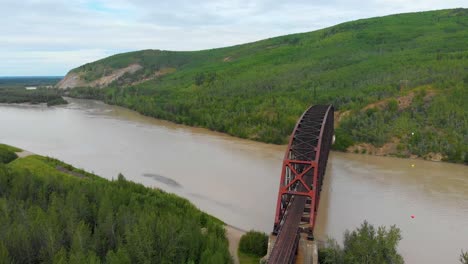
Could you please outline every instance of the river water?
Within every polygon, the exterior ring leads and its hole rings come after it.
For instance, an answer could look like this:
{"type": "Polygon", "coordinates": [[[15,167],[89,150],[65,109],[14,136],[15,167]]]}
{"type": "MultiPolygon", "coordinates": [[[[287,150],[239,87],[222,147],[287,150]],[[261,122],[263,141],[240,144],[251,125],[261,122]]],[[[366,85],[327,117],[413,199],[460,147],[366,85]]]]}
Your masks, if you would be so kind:
{"type": "MultiPolygon", "coordinates": [[[[49,108],[42,106],[12,105],[0,105],[0,142],[20,147],[38,154],[51,156],[109,179],[116,178],[119,173],[123,173],[127,179],[174,193],[190,200],[198,207],[232,225],[246,230],[255,229],[270,232],[272,228],[282,159],[285,147],[243,140],[203,129],[183,126],[142,116],[132,111],[94,101],[70,99],[70,105],[49,108]]],[[[400,243],[399,250],[407,263],[457,263],[461,249],[468,250],[468,167],[463,165],[342,153],[331,153],[320,203],[316,235],[321,241],[329,236],[341,241],[345,230],[357,228],[365,219],[375,225],[397,225],[402,231],[403,239],[400,243]]]]}

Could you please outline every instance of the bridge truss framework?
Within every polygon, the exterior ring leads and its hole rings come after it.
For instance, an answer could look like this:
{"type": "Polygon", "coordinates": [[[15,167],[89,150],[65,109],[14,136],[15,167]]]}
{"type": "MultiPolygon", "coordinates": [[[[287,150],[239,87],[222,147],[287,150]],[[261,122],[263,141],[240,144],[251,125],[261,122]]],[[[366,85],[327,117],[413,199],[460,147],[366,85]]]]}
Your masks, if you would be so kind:
{"type": "Polygon", "coordinates": [[[329,153],[334,135],[334,108],[330,105],[314,105],[307,109],[299,119],[293,131],[283,161],[273,232],[278,237],[269,258],[268,263],[292,263],[299,239],[299,233],[307,233],[308,239],[313,239],[313,234],[324,176],[329,153]]]}

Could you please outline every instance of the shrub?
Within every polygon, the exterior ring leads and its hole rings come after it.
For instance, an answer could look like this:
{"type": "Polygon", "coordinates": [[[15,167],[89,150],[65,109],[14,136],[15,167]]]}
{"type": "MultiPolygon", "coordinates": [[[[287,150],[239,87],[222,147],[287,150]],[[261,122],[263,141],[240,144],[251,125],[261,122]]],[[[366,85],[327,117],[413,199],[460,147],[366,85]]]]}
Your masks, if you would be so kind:
{"type": "Polygon", "coordinates": [[[384,227],[375,228],[365,220],[362,225],[354,231],[346,231],[344,237],[344,246],[342,249],[335,240],[328,240],[326,247],[319,249],[319,257],[320,263],[327,264],[338,264],[377,263],[389,263],[400,264],[404,263],[402,256],[397,251],[398,242],[401,240],[401,233],[399,228],[392,226],[388,229],[384,227]]]}
{"type": "Polygon", "coordinates": [[[346,151],[348,147],[349,147],[355,144],[354,143],[349,133],[344,130],[340,128],[336,128],[338,129],[335,129],[335,142],[333,146],[332,144],[332,149],[335,150],[342,151],[346,151]]]}
{"type": "Polygon", "coordinates": [[[0,163],[8,163],[14,160],[19,157],[14,152],[7,149],[3,148],[0,147],[0,163]]]}
{"type": "Polygon", "coordinates": [[[239,247],[239,249],[242,253],[254,255],[260,257],[264,256],[267,252],[268,242],[268,237],[265,233],[254,231],[249,231],[241,237],[239,247]]]}
{"type": "Polygon", "coordinates": [[[393,113],[397,111],[398,109],[398,103],[396,99],[393,98],[388,101],[387,106],[388,111],[393,112],[393,113]]]}
{"type": "Polygon", "coordinates": [[[463,264],[468,264],[468,250],[467,252],[463,252],[463,249],[460,256],[460,262],[463,264]]]}

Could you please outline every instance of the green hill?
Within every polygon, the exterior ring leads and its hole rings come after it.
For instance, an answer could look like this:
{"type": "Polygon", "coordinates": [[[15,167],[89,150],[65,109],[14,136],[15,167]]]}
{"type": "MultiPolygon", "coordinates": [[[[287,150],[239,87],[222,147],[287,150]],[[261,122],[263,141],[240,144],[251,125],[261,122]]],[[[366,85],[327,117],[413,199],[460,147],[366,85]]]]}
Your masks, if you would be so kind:
{"type": "Polygon", "coordinates": [[[35,155],[20,158],[14,153],[22,150],[0,144],[0,263],[69,263],[73,264],[92,263],[231,263],[225,232],[221,221],[200,211],[188,201],[175,195],[128,181],[121,175],[115,181],[109,181],[54,159],[35,155]]]}
{"type": "Polygon", "coordinates": [[[73,69],[58,86],[62,88],[71,87],[88,87],[71,90],[71,96],[101,99],[108,103],[128,107],[146,115],[195,126],[200,126],[244,138],[279,144],[285,143],[297,119],[309,104],[332,103],[338,111],[337,149],[377,154],[405,156],[416,155],[433,159],[444,159],[459,162],[468,161],[468,91],[468,8],[401,14],[355,21],[308,33],[289,35],[226,48],[189,52],[147,50],[116,55],[73,69]],[[89,87],[105,87],[99,89],[89,87]]]}

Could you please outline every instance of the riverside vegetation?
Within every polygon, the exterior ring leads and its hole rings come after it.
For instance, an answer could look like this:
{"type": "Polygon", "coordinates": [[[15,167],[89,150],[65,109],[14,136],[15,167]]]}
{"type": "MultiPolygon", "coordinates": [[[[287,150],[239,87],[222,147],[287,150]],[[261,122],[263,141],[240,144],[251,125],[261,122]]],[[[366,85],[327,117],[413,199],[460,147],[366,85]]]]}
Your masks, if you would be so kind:
{"type": "MultiPolygon", "coordinates": [[[[55,159],[35,155],[19,158],[16,154],[20,149],[0,144],[0,252],[0,263],[180,263],[231,263],[225,232],[221,221],[198,210],[186,200],[159,190],[152,189],[127,181],[121,174],[115,181],[109,181],[66,164],[55,159]]],[[[404,263],[396,248],[401,238],[400,230],[393,226],[388,229],[381,227],[376,229],[365,221],[357,230],[345,233],[343,248],[331,239],[319,253],[320,263],[404,263]]],[[[253,263],[266,253],[267,243],[267,235],[252,231],[242,237],[239,246],[239,253],[242,263],[253,263]]],[[[459,259],[461,263],[467,263],[468,253],[462,250],[459,259]]]]}
{"type": "Polygon", "coordinates": [[[432,154],[439,154],[443,159],[454,162],[468,162],[468,72],[468,8],[401,14],[354,21],[308,33],[294,34],[231,47],[191,52],[178,52],[155,50],[146,50],[115,55],[71,70],[69,74],[77,76],[84,84],[67,92],[70,96],[96,99],[130,108],[146,115],[194,126],[201,126],[244,138],[279,144],[285,143],[297,119],[309,104],[333,104],[337,110],[336,149],[352,151],[352,146],[368,144],[375,148],[394,146],[383,154],[407,157],[414,155],[430,158],[432,154]],[[140,65],[140,70],[129,72],[96,90],[96,81],[130,65],[140,65]]]}
{"type": "Polygon", "coordinates": [[[0,80],[0,103],[29,103],[34,104],[45,103],[49,106],[64,104],[67,104],[67,101],[63,99],[59,90],[49,88],[56,84],[60,78],[58,77],[2,77],[0,80]],[[37,87],[35,90],[26,90],[27,85],[37,87]]]}
{"type": "Polygon", "coordinates": [[[268,236],[264,233],[256,231],[251,230],[242,236],[239,243],[239,247],[238,252],[239,260],[241,264],[255,264],[260,262],[261,258],[267,254],[268,244],[268,236]]]}
{"type": "MultiPolygon", "coordinates": [[[[400,229],[393,225],[388,229],[384,227],[376,228],[365,220],[359,228],[351,232],[347,230],[344,234],[343,248],[334,239],[329,239],[324,247],[319,248],[319,262],[325,264],[345,264],[380,263],[385,263],[404,264],[402,256],[397,252],[397,247],[399,242],[402,238],[400,229]]],[[[239,248],[239,255],[241,264],[259,263],[261,257],[265,256],[267,252],[268,242],[268,236],[264,233],[253,231],[249,231],[241,237],[239,248]]],[[[463,251],[460,260],[464,256],[463,251]]]]}
{"type": "Polygon", "coordinates": [[[392,225],[389,229],[382,227],[377,228],[365,221],[364,221],[359,228],[351,232],[347,230],[344,235],[344,245],[342,248],[335,240],[331,239],[327,242],[326,247],[319,250],[319,262],[325,264],[344,264],[379,263],[388,263],[403,264],[404,262],[403,258],[397,251],[397,245],[402,238],[400,229],[392,225]]]}
{"type": "Polygon", "coordinates": [[[16,159],[18,149],[0,144],[0,244],[0,263],[168,263],[231,263],[225,231],[221,221],[200,211],[188,201],[160,190],[147,188],[141,185],[128,181],[120,174],[115,181],[109,181],[51,158],[34,155],[16,159]]]}
{"type": "Polygon", "coordinates": [[[462,264],[468,264],[468,251],[466,252],[465,252],[462,250],[461,254],[459,259],[462,264]]]}
{"type": "Polygon", "coordinates": [[[39,88],[35,90],[27,90],[23,88],[4,88],[0,90],[0,103],[27,103],[36,104],[45,103],[49,106],[67,104],[67,101],[61,96],[61,92],[56,89],[43,88],[39,88]]]}

